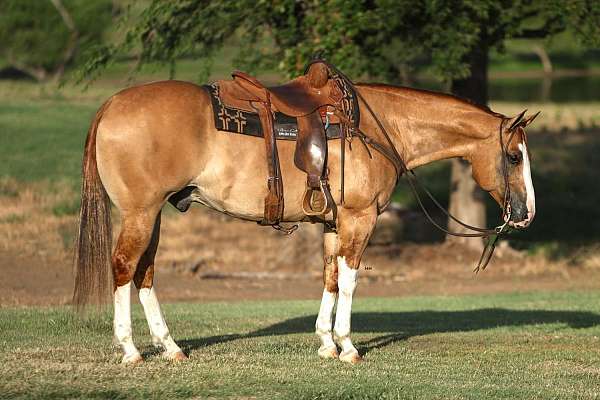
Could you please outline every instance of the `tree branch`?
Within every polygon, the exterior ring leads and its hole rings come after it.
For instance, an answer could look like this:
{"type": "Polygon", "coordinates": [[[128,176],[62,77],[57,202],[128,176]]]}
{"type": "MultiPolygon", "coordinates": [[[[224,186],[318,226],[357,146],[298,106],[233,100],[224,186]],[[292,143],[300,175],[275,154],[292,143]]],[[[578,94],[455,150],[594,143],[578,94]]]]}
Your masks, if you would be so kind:
{"type": "Polygon", "coordinates": [[[63,5],[61,0],[49,0],[53,5],[61,16],[63,21],[71,33],[67,46],[63,55],[62,62],[57,67],[53,74],[53,80],[60,80],[64,74],[66,65],[71,61],[74,56],[78,44],[79,34],[73,19],[67,10],[63,5]]]}
{"type": "Polygon", "coordinates": [[[40,67],[29,66],[17,60],[11,53],[6,53],[6,59],[9,65],[10,65],[16,69],[23,72],[37,80],[39,83],[45,80],[47,76],[47,72],[44,68],[40,67]]]}
{"type": "Polygon", "coordinates": [[[555,34],[564,30],[565,28],[562,18],[558,16],[547,20],[544,25],[540,28],[523,30],[520,34],[515,36],[517,38],[531,39],[540,38],[544,38],[551,34],[555,34]]]}

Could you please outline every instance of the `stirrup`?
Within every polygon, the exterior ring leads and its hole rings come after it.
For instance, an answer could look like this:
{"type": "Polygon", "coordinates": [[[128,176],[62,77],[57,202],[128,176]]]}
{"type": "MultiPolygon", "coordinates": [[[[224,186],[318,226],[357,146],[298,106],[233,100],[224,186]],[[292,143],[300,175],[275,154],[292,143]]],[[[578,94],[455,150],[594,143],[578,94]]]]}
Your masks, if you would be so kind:
{"type": "Polygon", "coordinates": [[[305,215],[311,216],[324,215],[328,213],[331,209],[330,195],[328,193],[327,182],[322,179],[319,182],[319,188],[317,189],[307,186],[303,197],[302,208],[305,215]]]}

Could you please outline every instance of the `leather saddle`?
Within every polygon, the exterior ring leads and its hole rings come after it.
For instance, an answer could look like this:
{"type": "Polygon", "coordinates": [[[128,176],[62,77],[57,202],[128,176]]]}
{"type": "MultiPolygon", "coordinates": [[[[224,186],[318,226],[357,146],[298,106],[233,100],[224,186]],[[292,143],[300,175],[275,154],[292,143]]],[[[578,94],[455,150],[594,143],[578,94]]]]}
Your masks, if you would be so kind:
{"type": "Polygon", "coordinates": [[[324,216],[336,208],[330,193],[326,170],[327,154],[327,142],[323,120],[328,108],[337,108],[343,97],[342,91],[336,81],[330,78],[329,69],[325,63],[316,62],[311,65],[305,74],[281,86],[267,87],[255,78],[243,72],[238,71],[232,72],[233,80],[217,82],[221,101],[228,106],[242,110],[258,113],[265,142],[269,177],[267,181],[268,193],[265,199],[264,219],[260,223],[264,225],[278,225],[282,218],[284,204],[282,179],[274,127],[273,116],[276,111],[297,119],[298,131],[294,159],[295,166],[307,174],[307,183],[302,203],[303,211],[309,217],[324,216]]]}

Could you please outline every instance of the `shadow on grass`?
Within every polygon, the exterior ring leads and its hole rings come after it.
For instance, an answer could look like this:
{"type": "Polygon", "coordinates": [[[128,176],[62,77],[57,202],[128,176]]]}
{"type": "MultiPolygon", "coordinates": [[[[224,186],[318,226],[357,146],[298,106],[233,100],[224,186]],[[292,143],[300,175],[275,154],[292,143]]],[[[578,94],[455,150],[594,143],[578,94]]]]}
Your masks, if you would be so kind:
{"type": "MultiPolygon", "coordinates": [[[[517,327],[533,325],[554,324],[564,324],[573,329],[591,328],[600,325],[600,315],[589,312],[566,311],[528,310],[515,310],[494,308],[463,311],[433,311],[353,313],[352,318],[352,332],[357,333],[384,333],[384,334],[363,342],[355,343],[362,355],[374,349],[382,348],[399,341],[405,340],[411,337],[437,333],[464,332],[492,329],[502,327],[517,327]]],[[[292,334],[304,334],[314,332],[315,314],[286,320],[246,334],[223,335],[179,341],[179,343],[187,353],[204,347],[241,339],[292,334]]]]}

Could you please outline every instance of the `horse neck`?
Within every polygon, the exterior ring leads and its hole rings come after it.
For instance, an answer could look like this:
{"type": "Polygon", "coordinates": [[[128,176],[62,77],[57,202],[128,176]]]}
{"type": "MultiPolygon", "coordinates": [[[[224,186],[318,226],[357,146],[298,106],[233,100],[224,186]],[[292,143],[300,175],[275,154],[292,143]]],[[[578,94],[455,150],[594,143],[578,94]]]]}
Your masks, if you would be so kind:
{"type": "MultiPolygon", "coordinates": [[[[472,155],[498,131],[501,116],[452,96],[426,91],[382,85],[361,85],[359,89],[361,94],[369,104],[386,129],[396,149],[402,156],[409,170],[434,161],[456,157],[470,160],[472,155]]],[[[364,109],[360,115],[368,120],[367,124],[373,124],[373,118],[364,109]]]]}

